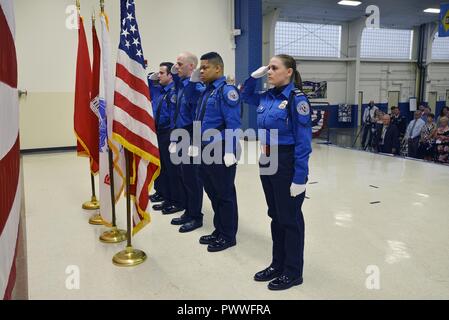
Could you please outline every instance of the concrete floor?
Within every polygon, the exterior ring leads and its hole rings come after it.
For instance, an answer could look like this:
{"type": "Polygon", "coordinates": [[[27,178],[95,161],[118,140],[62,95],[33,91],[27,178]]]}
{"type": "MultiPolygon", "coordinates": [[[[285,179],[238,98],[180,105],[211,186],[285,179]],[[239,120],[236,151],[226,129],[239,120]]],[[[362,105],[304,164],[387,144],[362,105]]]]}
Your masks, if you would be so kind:
{"type": "MultiPolygon", "coordinates": [[[[88,225],[89,214],[81,209],[81,204],[90,197],[90,181],[87,159],[77,158],[73,152],[24,156],[29,286],[29,299],[296,299],[449,299],[449,218],[448,193],[449,170],[445,166],[314,144],[310,165],[310,182],[303,208],[306,224],[304,284],[284,292],[269,292],[265,284],[252,281],[253,274],[270,263],[271,240],[266,207],[256,165],[239,165],[236,184],[239,204],[239,229],[237,246],[220,253],[208,253],[205,246],[198,244],[199,237],[212,231],[212,219],[210,202],[206,196],[204,202],[205,224],[203,228],[187,234],[181,234],[169,222],[175,215],[163,216],[159,213],[152,214],[152,223],[133,238],[134,246],[145,251],[150,258],[143,264],[134,268],[118,268],[111,263],[112,255],[123,249],[125,245],[106,245],[99,242],[98,237],[104,228],[88,225]],[[80,289],[68,290],[66,285],[68,266],[76,266],[80,272],[80,289]]],[[[119,223],[123,228],[125,219],[123,199],[118,205],[119,223]]]]}

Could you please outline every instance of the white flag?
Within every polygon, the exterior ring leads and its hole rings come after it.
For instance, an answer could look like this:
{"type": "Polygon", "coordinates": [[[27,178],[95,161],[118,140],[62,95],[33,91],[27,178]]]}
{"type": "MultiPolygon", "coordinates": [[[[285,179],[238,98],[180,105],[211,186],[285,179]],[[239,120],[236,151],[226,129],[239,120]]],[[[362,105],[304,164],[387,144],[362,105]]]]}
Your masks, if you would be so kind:
{"type": "Polygon", "coordinates": [[[110,147],[113,153],[114,175],[114,180],[115,202],[117,202],[123,192],[124,184],[124,158],[123,147],[112,139],[112,118],[114,99],[114,80],[113,67],[111,53],[111,44],[110,40],[108,18],[104,12],[101,16],[102,40],[102,80],[100,106],[100,179],[100,185],[99,189],[100,193],[100,212],[103,220],[106,226],[112,226],[112,209],[110,185],[109,167],[108,152],[110,147]]]}

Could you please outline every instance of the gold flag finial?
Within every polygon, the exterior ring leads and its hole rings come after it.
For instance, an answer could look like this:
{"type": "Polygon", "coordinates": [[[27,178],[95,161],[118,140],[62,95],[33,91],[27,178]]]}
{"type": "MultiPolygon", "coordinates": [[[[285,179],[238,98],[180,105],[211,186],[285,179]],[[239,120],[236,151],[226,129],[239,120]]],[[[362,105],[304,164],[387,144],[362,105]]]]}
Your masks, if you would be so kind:
{"type": "Polygon", "coordinates": [[[96,18],[95,14],[95,10],[93,7],[92,12],[92,23],[95,24],[96,18]]]}
{"type": "Polygon", "coordinates": [[[101,13],[104,14],[104,0],[100,0],[100,3],[101,13]]]}
{"type": "Polygon", "coordinates": [[[76,0],[76,6],[79,13],[80,11],[80,0],[76,0]]]}

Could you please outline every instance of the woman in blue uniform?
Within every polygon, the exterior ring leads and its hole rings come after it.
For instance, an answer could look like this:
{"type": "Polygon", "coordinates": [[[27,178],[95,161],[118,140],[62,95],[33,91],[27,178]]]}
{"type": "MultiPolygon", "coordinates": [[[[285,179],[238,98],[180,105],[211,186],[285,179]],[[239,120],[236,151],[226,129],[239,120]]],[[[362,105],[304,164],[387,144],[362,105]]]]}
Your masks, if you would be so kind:
{"type": "Polygon", "coordinates": [[[260,167],[261,172],[260,176],[268,208],[268,214],[272,220],[271,229],[273,244],[273,256],[271,264],[265,269],[255,274],[254,279],[258,281],[270,281],[267,287],[271,290],[284,290],[303,283],[304,220],[301,208],[304,200],[308,173],[308,162],[311,151],[312,130],[311,125],[311,110],[309,102],[306,96],[301,90],[302,86],[300,75],[296,68],[296,61],[289,55],[276,55],[270,61],[269,66],[262,67],[252,73],[250,78],[246,80],[242,93],[243,102],[257,106],[257,121],[259,129],[266,129],[266,135],[259,136],[262,148],[260,167]],[[268,159],[273,159],[277,154],[278,160],[278,168],[274,174],[265,175],[263,162],[268,159]],[[273,88],[262,93],[256,92],[257,79],[261,78],[268,73],[268,82],[273,88]],[[277,135],[277,139],[272,138],[277,135]]]}

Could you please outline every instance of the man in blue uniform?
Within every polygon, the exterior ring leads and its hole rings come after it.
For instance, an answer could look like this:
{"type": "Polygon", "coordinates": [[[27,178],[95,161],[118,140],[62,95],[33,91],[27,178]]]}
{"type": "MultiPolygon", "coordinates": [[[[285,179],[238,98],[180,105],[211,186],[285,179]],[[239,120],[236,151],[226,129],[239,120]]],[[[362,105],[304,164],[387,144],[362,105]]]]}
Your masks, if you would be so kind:
{"type": "MultiPolygon", "coordinates": [[[[205,87],[201,84],[197,84],[199,90],[194,90],[189,96],[189,100],[186,96],[186,87],[188,86],[191,75],[198,65],[198,58],[190,52],[185,52],[178,55],[176,65],[172,68],[172,72],[177,93],[177,101],[175,111],[172,120],[172,129],[183,129],[187,131],[192,139],[193,135],[193,124],[196,108],[196,103],[199,97],[201,88],[205,87]]],[[[186,211],[181,217],[175,218],[170,222],[174,225],[181,225],[179,232],[184,233],[192,231],[203,226],[202,204],[203,198],[203,187],[202,182],[199,176],[199,165],[193,163],[193,159],[189,157],[189,163],[183,163],[176,165],[178,177],[180,177],[185,194],[186,211]]],[[[177,143],[178,141],[173,139],[171,143],[177,143]]],[[[177,150],[172,144],[172,151],[177,150]]]]}
{"type": "Polygon", "coordinates": [[[235,139],[226,143],[225,134],[226,129],[236,130],[241,128],[241,119],[240,96],[236,87],[227,84],[224,75],[224,64],[220,54],[213,52],[202,55],[200,70],[196,70],[191,77],[189,86],[187,94],[190,98],[192,92],[201,92],[194,121],[201,122],[202,150],[208,146],[211,151],[210,157],[220,159],[212,163],[205,161],[203,153],[200,174],[206,192],[211,201],[214,212],[214,225],[215,229],[213,233],[200,238],[200,243],[208,246],[208,252],[215,252],[224,250],[235,245],[238,222],[238,211],[235,184],[235,180],[237,161],[237,153],[239,141],[235,139]],[[204,134],[210,129],[217,129],[220,134],[204,141],[204,134]],[[200,91],[195,84],[201,81],[207,86],[200,91]],[[219,148],[210,148],[213,146],[219,146],[219,148]],[[216,152],[220,153],[217,158],[216,152]]]}
{"type": "Polygon", "coordinates": [[[153,210],[162,210],[162,214],[170,214],[184,210],[183,205],[181,185],[176,183],[176,178],[174,175],[175,169],[170,159],[169,152],[171,125],[171,120],[177,100],[175,86],[171,73],[171,69],[174,63],[166,62],[160,63],[160,69],[158,73],[154,73],[149,77],[150,93],[152,99],[153,115],[155,120],[159,146],[161,162],[161,172],[156,185],[157,194],[161,194],[165,202],[153,206],[153,210]],[[158,79],[160,86],[157,86],[152,83],[158,79]]]}

